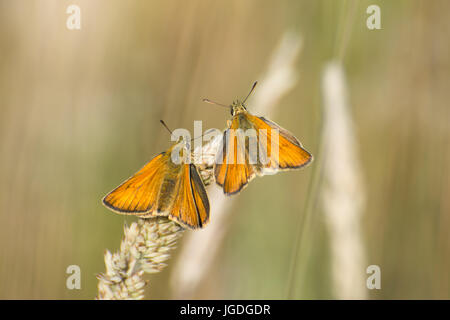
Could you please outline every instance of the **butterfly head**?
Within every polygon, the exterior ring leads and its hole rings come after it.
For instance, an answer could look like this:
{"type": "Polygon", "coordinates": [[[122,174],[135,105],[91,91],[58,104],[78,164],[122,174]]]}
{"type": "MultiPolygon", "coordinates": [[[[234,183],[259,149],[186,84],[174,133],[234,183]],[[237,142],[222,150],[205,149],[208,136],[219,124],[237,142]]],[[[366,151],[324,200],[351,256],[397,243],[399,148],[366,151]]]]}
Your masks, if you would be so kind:
{"type": "Polygon", "coordinates": [[[234,100],[232,104],[230,110],[231,108],[231,115],[234,116],[247,110],[244,104],[244,103],[239,100],[234,100]]]}
{"type": "Polygon", "coordinates": [[[179,145],[183,150],[187,151],[191,149],[190,137],[180,136],[177,140],[175,144],[173,145],[179,145]]]}
{"type": "Polygon", "coordinates": [[[177,140],[166,152],[170,155],[171,161],[173,164],[177,165],[185,163],[190,163],[188,162],[191,156],[191,146],[190,139],[187,137],[180,136],[177,140]]]}

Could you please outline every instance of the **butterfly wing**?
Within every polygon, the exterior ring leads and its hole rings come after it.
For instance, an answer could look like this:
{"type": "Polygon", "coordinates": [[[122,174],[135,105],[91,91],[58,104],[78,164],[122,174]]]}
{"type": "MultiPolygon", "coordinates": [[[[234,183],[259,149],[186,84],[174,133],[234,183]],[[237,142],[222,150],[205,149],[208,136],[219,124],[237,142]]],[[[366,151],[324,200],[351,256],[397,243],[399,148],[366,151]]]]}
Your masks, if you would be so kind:
{"type": "Polygon", "coordinates": [[[248,113],[246,115],[256,131],[258,135],[258,140],[259,146],[265,153],[266,157],[265,161],[261,160],[258,164],[258,173],[261,175],[277,172],[279,170],[283,170],[300,168],[310,163],[313,159],[312,155],[302,147],[301,143],[288,131],[275,123],[262,117],[255,116],[248,113]],[[276,130],[277,131],[272,133],[272,130],[276,130]],[[272,136],[275,138],[272,142],[272,136]]]}
{"type": "Polygon", "coordinates": [[[234,117],[229,128],[224,133],[222,142],[217,155],[214,171],[215,179],[216,183],[222,187],[225,194],[230,195],[237,193],[242,190],[255,175],[255,171],[252,164],[248,162],[249,157],[247,149],[248,145],[248,141],[242,140],[238,136],[237,130],[241,128],[241,117],[234,117]]]}
{"type": "Polygon", "coordinates": [[[203,183],[194,164],[183,164],[178,182],[177,193],[175,196],[173,204],[169,211],[169,218],[173,219],[183,225],[193,229],[201,228],[209,222],[209,203],[206,191],[203,183]]]}
{"type": "Polygon", "coordinates": [[[162,184],[165,174],[165,168],[169,158],[165,152],[163,152],[155,157],[150,161],[134,175],[112,191],[103,198],[103,204],[110,209],[118,213],[142,215],[156,210],[156,205],[160,188],[162,184]]]}
{"type": "Polygon", "coordinates": [[[202,228],[209,220],[209,202],[205,188],[194,164],[186,164],[176,165],[170,162],[170,150],[155,157],[135,174],[104,197],[103,200],[104,205],[113,211],[124,214],[134,214],[145,218],[153,216],[167,216],[171,219],[176,221],[182,225],[189,228],[202,228]]]}

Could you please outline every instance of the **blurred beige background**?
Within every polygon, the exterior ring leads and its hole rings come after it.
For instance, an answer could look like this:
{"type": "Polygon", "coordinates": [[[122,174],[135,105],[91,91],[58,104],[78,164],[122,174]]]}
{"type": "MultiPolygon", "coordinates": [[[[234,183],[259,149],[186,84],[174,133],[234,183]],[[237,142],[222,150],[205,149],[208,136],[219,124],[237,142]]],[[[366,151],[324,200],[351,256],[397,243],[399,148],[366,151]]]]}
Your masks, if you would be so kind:
{"type": "MultiPolygon", "coordinates": [[[[202,103],[205,96],[225,104],[246,95],[252,83],[265,73],[272,54],[286,32],[298,33],[303,39],[301,52],[294,67],[299,80],[280,103],[272,119],[290,131],[316,156],[314,164],[302,170],[256,179],[233,201],[231,220],[218,256],[193,298],[238,299],[321,299],[340,298],[333,285],[330,235],[320,200],[321,171],[322,103],[321,83],[325,65],[331,60],[342,60],[348,83],[348,96],[365,196],[360,228],[366,265],[379,265],[382,273],[382,290],[367,291],[368,299],[450,298],[450,144],[449,75],[450,3],[446,1],[332,1],[155,1],[81,0],[0,1],[0,299],[93,299],[96,294],[96,274],[104,271],[103,252],[118,249],[125,221],[135,221],[108,211],[100,204],[101,197],[170,144],[170,137],[158,121],[163,118],[170,127],[193,129],[193,120],[203,120],[204,128],[223,128],[230,116],[227,110],[202,103]],[[71,3],[81,7],[81,30],[66,29],[66,9],[71,3]],[[82,273],[81,290],[66,289],[67,265],[79,265],[82,273]],[[366,8],[372,4],[380,5],[382,30],[368,30],[366,8]],[[295,238],[302,240],[297,257],[292,255],[295,238]],[[308,219],[303,219],[307,200],[311,208],[308,219]],[[293,264],[295,277],[287,276],[293,264]],[[294,288],[288,297],[287,286],[294,288]]],[[[164,272],[148,277],[147,298],[172,298],[169,279],[177,251],[164,272]]]]}

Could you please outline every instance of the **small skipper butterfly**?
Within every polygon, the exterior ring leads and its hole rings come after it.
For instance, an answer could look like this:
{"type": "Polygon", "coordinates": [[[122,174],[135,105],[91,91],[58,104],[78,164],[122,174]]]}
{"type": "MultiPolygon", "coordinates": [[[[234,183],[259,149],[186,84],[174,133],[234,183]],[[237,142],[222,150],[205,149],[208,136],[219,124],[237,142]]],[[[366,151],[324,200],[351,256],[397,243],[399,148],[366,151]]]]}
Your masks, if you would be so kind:
{"type": "MultiPolygon", "coordinates": [[[[166,151],[156,156],[136,173],[104,197],[102,201],[105,206],[115,212],[122,214],[134,215],[144,218],[156,216],[166,216],[186,228],[195,229],[204,227],[209,221],[209,200],[204,186],[196,167],[193,163],[185,163],[177,164],[172,161],[172,153],[177,145],[183,144],[179,150],[182,157],[185,153],[191,156],[190,148],[181,139],[166,151]]],[[[162,120],[162,124],[171,132],[162,120]]]]}
{"type": "Polygon", "coordinates": [[[257,175],[273,174],[279,171],[301,168],[309,163],[313,160],[313,156],[303,148],[300,142],[290,132],[271,121],[263,117],[256,116],[248,112],[244,104],[256,86],[257,82],[255,82],[247,97],[242,101],[236,100],[229,106],[224,105],[205,99],[203,101],[210,103],[219,105],[230,108],[232,119],[228,121],[228,127],[225,131],[223,137],[222,142],[217,155],[214,167],[214,175],[216,183],[223,188],[223,192],[227,195],[235,194],[239,192],[257,175]],[[252,140],[249,135],[247,140],[242,141],[240,131],[251,129],[255,134],[253,141],[259,151],[260,158],[256,159],[249,150],[252,140]]]}

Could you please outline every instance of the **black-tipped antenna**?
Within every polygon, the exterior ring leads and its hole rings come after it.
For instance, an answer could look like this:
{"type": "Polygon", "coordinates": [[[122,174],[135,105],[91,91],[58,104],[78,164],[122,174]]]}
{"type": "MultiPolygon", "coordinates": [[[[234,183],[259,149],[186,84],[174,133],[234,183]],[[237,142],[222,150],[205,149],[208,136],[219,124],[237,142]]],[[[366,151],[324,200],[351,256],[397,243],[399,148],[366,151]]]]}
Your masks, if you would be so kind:
{"type": "Polygon", "coordinates": [[[163,120],[160,120],[160,122],[172,135],[172,131],[171,131],[163,120]]]}
{"type": "Polygon", "coordinates": [[[228,105],[226,105],[212,101],[208,99],[203,99],[202,101],[207,103],[220,106],[228,108],[230,108],[230,106],[228,105]]]}
{"type": "Polygon", "coordinates": [[[243,101],[244,104],[248,98],[251,94],[255,88],[257,84],[257,82],[256,80],[252,86],[251,90],[250,91],[246,97],[243,101]]]}
{"type": "MultiPolygon", "coordinates": [[[[163,120],[160,120],[161,124],[172,134],[173,134],[172,131],[171,131],[163,120]]],[[[201,136],[194,138],[193,138],[189,141],[193,142],[191,141],[195,140],[199,138],[201,138],[205,135],[203,133],[201,136]]]]}

